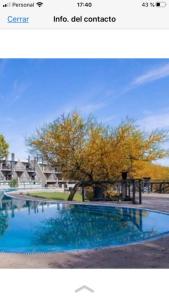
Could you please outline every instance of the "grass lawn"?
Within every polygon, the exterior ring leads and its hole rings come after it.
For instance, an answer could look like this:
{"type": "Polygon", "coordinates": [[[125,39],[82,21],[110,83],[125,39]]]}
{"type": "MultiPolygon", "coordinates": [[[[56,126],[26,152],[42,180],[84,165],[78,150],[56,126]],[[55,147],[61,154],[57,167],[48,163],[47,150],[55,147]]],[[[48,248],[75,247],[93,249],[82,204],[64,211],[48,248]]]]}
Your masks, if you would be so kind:
{"type": "MultiPolygon", "coordinates": [[[[28,196],[38,197],[51,200],[67,200],[69,193],[63,192],[30,192],[32,193],[27,193],[28,196]]],[[[82,201],[82,197],[80,193],[76,193],[74,197],[74,200],[77,201],[81,202],[82,201]]]]}

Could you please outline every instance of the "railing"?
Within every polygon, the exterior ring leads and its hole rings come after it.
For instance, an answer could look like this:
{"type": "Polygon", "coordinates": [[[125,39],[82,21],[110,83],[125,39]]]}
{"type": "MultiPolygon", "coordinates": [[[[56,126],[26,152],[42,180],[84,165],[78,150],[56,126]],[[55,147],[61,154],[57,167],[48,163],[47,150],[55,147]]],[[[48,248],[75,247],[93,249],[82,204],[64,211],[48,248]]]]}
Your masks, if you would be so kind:
{"type": "MultiPolygon", "coordinates": [[[[33,181],[35,180],[31,180],[29,181],[21,181],[19,182],[19,186],[23,186],[26,185],[24,186],[29,185],[40,185],[43,183],[39,181],[37,182],[33,181]]],[[[0,184],[0,186],[3,186],[1,187],[5,186],[9,186],[11,181],[9,180],[4,180],[2,181],[1,179],[0,184]]]]}
{"type": "Polygon", "coordinates": [[[83,201],[87,200],[96,201],[128,201],[133,203],[134,204],[142,204],[142,180],[140,179],[129,179],[131,180],[109,181],[82,181],[76,184],[74,188],[73,187],[70,193],[69,200],[73,200],[73,198],[76,192],[80,189],[82,193],[82,199],[83,201]]]}
{"type": "Polygon", "coordinates": [[[35,169],[31,168],[26,168],[26,170],[28,173],[31,172],[35,172],[35,169]]]}
{"type": "Polygon", "coordinates": [[[166,194],[164,193],[169,193],[169,180],[154,180],[144,181],[143,179],[142,184],[142,189],[143,193],[162,193],[166,194]]]}
{"type": "Polygon", "coordinates": [[[41,166],[42,171],[45,173],[61,173],[59,170],[52,168],[53,167],[43,166],[44,167],[41,166]]]}
{"type": "Polygon", "coordinates": [[[0,165],[0,170],[3,170],[1,171],[6,170],[7,170],[11,171],[12,169],[11,164],[6,164],[8,165],[0,165]]]}

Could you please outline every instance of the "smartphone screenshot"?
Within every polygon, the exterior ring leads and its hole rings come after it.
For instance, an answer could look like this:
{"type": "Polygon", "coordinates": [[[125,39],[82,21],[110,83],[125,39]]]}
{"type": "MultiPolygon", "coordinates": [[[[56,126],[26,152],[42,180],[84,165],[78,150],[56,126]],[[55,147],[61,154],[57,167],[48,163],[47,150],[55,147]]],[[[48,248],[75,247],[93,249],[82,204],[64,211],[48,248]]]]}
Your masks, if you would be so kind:
{"type": "Polygon", "coordinates": [[[169,237],[169,7],[169,1],[117,0],[95,0],[83,1],[73,0],[11,1],[0,0],[0,267],[1,297],[6,300],[12,299],[68,299],[72,300],[91,299],[123,300],[168,299],[169,237]]]}

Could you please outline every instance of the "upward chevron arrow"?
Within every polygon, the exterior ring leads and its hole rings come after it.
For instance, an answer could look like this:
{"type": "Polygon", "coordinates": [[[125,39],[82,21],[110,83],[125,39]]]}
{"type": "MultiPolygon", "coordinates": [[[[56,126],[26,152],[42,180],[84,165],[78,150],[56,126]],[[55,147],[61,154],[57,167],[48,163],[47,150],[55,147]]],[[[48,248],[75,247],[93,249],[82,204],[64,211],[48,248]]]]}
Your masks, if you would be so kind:
{"type": "Polygon", "coordinates": [[[82,286],[75,290],[75,293],[77,293],[83,290],[87,290],[87,291],[92,293],[95,291],[93,289],[85,285],[82,286]]]}

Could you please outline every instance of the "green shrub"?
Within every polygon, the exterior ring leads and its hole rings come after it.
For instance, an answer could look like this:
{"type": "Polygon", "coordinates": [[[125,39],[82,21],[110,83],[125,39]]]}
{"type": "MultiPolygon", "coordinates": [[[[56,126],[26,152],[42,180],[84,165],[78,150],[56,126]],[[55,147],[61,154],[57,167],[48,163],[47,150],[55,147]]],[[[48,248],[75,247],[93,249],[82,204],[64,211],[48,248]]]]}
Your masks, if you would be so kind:
{"type": "Polygon", "coordinates": [[[87,188],[85,191],[85,198],[90,201],[92,201],[94,197],[94,193],[92,188],[87,188]]]}
{"type": "Polygon", "coordinates": [[[12,187],[18,187],[18,179],[14,178],[15,179],[11,179],[9,183],[9,186],[12,187]]]}

